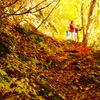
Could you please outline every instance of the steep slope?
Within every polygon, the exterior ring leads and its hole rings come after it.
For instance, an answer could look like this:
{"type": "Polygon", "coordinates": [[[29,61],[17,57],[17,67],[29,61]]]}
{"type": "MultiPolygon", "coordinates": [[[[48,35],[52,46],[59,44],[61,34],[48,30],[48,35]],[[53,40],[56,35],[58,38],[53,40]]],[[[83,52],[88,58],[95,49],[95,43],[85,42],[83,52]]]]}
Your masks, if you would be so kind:
{"type": "Polygon", "coordinates": [[[3,100],[56,100],[99,100],[100,98],[100,74],[99,51],[98,53],[93,51],[88,47],[84,47],[81,43],[77,43],[73,41],[68,40],[66,41],[58,41],[37,31],[33,26],[31,30],[27,31],[23,28],[16,26],[6,24],[0,31],[0,48],[0,61],[0,99],[3,100]]]}

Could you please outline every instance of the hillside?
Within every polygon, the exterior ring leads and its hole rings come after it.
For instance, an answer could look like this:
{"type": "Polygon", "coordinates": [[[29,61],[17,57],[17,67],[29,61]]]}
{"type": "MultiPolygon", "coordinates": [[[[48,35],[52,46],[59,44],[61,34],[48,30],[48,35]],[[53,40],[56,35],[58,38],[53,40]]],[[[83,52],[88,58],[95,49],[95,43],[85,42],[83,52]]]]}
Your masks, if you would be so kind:
{"type": "Polygon", "coordinates": [[[73,41],[69,40],[59,41],[56,40],[51,37],[44,35],[40,32],[39,32],[33,27],[31,27],[31,29],[27,31],[23,28],[16,26],[10,25],[10,23],[6,23],[0,30],[0,100],[100,100],[100,51],[93,51],[91,48],[82,46],[82,43],[77,43],[73,41]]]}

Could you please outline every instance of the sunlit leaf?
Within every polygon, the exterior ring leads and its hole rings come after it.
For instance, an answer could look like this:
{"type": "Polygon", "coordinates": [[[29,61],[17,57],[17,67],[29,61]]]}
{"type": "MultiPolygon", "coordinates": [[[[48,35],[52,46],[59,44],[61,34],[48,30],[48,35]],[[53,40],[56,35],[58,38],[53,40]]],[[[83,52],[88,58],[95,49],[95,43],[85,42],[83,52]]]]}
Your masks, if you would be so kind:
{"type": "Polygon", "coordinates": [[[5,70],[0,69],[0,74],[3,76],[8,74],[4,71],[5,70]]]}

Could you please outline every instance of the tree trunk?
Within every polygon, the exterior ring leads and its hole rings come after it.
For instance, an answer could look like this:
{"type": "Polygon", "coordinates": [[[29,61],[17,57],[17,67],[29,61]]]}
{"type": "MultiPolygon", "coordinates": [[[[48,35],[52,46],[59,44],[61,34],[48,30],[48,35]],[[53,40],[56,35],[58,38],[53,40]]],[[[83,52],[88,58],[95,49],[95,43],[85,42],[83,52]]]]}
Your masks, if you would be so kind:
{"type": "MultiPolygon", "coordinates": [[[[85,39],[85,32],[86,34],[85,29],[85,25],[84,21],[85,23],[84,14],[84,0],[82,0],[81,11],[81,15],[82,27],[83,35],[83,39],[85,39]]],[[[83,40],[82,39],[82,41],[83,41],[83,40]]]]}
{"type": "MultiPolygon", "coordinates": [[[[92,22],[93,22],[93,11],[94,11],[95,5],[96,4],[96,0],[91,0],[90,7],[89,7],[89,12],[88,12],[88,23],[87,23],[86,32],[85,31],[83,32],[83,41],[82,40],[83,43],[86,46],[88,42],[88,37],[89,35],[91,33],[90,30],[92,27],[91,26],[92,26],[92,22]]],[[[83,23],[84,23],[84,20],[82,19],[83,23]]],[[[83,29],[85,29],[83,28],[83,29]]],[[[84,1],[84,0],[83,0],[84,1]]],[[[84,24],[83,24],[84,25],[84,24]]]]}

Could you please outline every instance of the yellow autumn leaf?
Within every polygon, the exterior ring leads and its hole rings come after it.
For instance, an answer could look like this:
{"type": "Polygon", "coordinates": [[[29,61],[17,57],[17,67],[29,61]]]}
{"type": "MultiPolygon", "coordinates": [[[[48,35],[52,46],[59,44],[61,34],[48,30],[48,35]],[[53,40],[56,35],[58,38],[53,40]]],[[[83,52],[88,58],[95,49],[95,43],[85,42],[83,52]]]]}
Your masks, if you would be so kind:
{"type": "Polygon", "coordinates": [[[2,76],[7,75],[7,73],[1,69],[0,68],[0,73],[2,76]]]}
{"type": "Polygon", "coordinates": [[[38,100],[44,100],[42,96],[38,96],[38,98],[37,96],[38,100]]]}
{"type": "Polygon", "coordinates": [[[24,81],[25,83],[25,79],[21,79],[22,84],[24,81]]]}
{"type": "Polygon", "coordinates": [[[26,54],[25,50],[24,53],[25,54],[26,54]]]}
{"type": "Polygon", "coordinates": [[[51,92],[47,95],[49,96],[53,96],[52,92],[51,92]]]}
{"type": "Polygon", "coordinates": [[[79,87],[73,86],[71,87],[75,90],[79,89],[77,88],[79,87]]]}
{"type": "Polygon", "coordinates": [[[86,87],[85,90],[89,90],[89,87],[86,87]]]}

